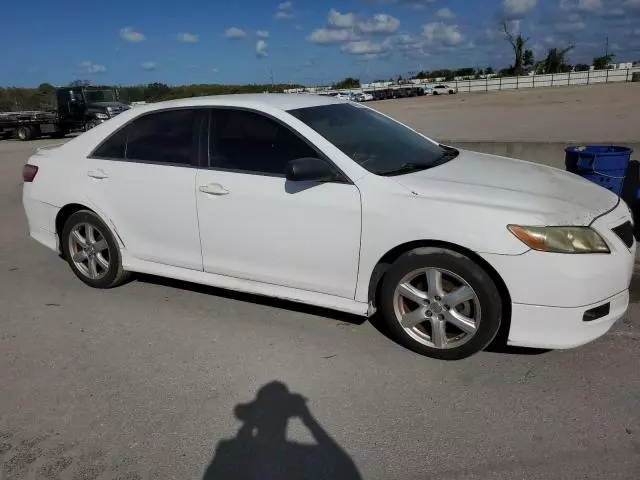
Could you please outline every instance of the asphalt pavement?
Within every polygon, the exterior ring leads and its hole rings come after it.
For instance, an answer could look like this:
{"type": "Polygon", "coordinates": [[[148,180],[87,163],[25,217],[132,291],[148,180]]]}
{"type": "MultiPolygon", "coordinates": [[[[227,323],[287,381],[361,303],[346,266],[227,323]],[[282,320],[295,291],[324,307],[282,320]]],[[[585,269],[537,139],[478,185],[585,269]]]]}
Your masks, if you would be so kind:
{"type": "Polygon", "coordinates": [[[640,279],[634,279],[630,312],[606,336],[584,347],[567,351],[493,350],[460,362],[442,362],[418,356],[395,344],[369,322],[339,313],[147,276],[110,291],[93,290],[81,283],[59,257],[29,238],[21,201],[21,167],[33,150],[51,140],[33,142],[0,141],[0,478],[90,479],[233,479],[237,478],[374,479],[638,479],[640,475],[640,279]]]}

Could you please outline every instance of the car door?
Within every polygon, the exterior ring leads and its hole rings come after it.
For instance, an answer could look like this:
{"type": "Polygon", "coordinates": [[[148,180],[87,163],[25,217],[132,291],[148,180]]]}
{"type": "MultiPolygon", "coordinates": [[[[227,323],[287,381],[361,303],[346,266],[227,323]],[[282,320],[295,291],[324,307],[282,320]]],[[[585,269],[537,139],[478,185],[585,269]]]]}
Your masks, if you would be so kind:
{"type": "Polygon", "coordinates": [[[142,260],[191,269],[203,270],[198,227],[196,203],[194,192],[198,158],[197,139],[200,133],[201,110],[191,109],[174,109],[148,113],[136,118],[101,144],[87,160],[87,196],[105,218],[110,220],[128,253],[142,260]]]}
{"type": "Polygon", "coordinates": [[[350,298],[354,298],[358,267],[361,225],[360,195],[357,187],[341,174],[339,181],[323,183],[286,181],[285,168],[288,161],[297,158],[322,156],[317,150],[281,122],[257,112],[238,109],[212,109],[210,118],[209,166],[197,172],[197,201],[204,268],[208,272],[350,298]]]}

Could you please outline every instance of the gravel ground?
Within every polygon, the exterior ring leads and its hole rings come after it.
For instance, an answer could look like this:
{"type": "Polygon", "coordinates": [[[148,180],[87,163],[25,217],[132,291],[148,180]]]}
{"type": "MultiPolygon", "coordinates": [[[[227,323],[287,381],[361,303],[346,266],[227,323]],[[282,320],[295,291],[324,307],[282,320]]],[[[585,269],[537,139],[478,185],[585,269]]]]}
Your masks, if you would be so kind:
{"type": "Polygon", "coordinates": [[[451,96],[422,97],[374,102],[370,105],[382,112],[398,118],[413,127],[435,138],[454,141],[563,142],[567,143],[588,141],[594,143],[634,143],[639,141],[639,126],[640,83],[623,83],[619,84],[605,84],[575,87],[559,87],[539,89],[527,89],[485,93],[463,93],[451,96]]]}
{"type": "MultiPolygon", "coordinates": [[[[640,466],[640,283],[634,279],[631,310],[608,335],[586,346],[568,351],[491,351],[454,363],[434,361],[408,352],[381,334],[371,323],[337,313],[146,276],[110,292],[93,290],[78,281],[60,258],[28,238],[21,202],[20,168],[36,146],[52,142],[0,141],[0,478],[89,479],[220,479],[233,478],[430,479],[637,479],[640,466]],[[271,459],[279,458],[281,470],[257,473],[271,459]]],[[[437,102],[465,100],[462,96],[437,102]]]]}

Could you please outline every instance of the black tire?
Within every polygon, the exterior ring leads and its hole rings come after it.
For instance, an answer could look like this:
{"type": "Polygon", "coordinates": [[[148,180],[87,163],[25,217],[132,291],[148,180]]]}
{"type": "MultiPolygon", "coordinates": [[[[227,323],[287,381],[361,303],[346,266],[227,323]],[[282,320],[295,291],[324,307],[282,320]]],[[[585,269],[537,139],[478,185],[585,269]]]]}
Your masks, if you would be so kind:
{"type": "Polygon", "coordinates": [[[97,119],[92,119],[88,121],[87,121],[84,126],[84,130],[87,131],[95,127],[101,123],[96,120],[97,119]]]}
{"type": "Polygon", "coordinates": [[[29,126],[28,125],[24,125],[19,127],[16,129],[16,135],[19,140],[23,141],[27,141],[32,139],[33,137],[33,129],[29,126]]]}
{"type": "MultiPolygon", "coordinates": [[[[456,360],[466,358],[482,350],[490,344],[499,331],[502,318],[502,301],[499,292],[491,278],[481,267],[469,258],[451,250],[428,247],[414,250],[402,256],[388,268],[382,280],[378,302],[383,318],[395,339],[408,348],[422,355],[443,360],[456,360]],[[409,273],[424,268],[434,268],[453,273],[465,281],[474,291],[480,306],[480,321],[476,330],[464,344],[451,348],[437,348],[423,344],[408,334],[398,321],[394,306],[394,296],[398,285],[409,273]]],[[[425,317],[424,324],[428,324],[425,317]]]]}
{"type": "Polygon", "coordinates": [[[128,272],[123,270],[119,246],[115,240],[113,235],[108,227],[94,212],[87,210],[81,210],[71,215],[66,221],[61,235],[62,249],[63,255],[72,270],[81,281],[94,288],[105,289],[112,288],[125,282],[129,276],[128,272]],[[70,243],[70,237],[75,228],[81,225],[89,225],[93,227],[107,243],[108,249],[108,268],[104,276],[95,279],[91,278],[77,266],[74,261],[70,243]]]}
{"type": "Polygon", "coordinates": [[[455,93],[454,90],[449,90],[449,94],[452,95],[455,93]]]}

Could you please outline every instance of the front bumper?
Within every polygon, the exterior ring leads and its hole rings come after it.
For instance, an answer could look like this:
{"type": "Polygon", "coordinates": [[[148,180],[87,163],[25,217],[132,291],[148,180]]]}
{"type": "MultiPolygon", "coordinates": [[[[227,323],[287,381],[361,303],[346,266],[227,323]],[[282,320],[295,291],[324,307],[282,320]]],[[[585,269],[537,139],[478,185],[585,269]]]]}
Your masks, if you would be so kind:
{"type": "Polygon", "coordinates": [[[534,251],[529,251],[521,255],[504,255],[482,254],[483,258],[493,266],[505,282],[512,300],[512,315],[508,343],[513,345],[542,348],[570,348],[587,343],[606,333],[616,321],[625,314],[629,300],[629,289],[635,261],[636,243],[629,247],[611,229],[631,220],[629,210],[621,201],[615,209],[595,220],[591,225],[605,240],[611,249],[611,254],[557,254],[534,251]],[[588,310],[609,303],[609,314],[593,321],[584,321],[583,316],[588,310]]]}
{"type": "Polygon", "coordinates": [[[625,290],[617,295],[599,302],[582,307],[569,308],[540,306],[512,303],[512,313],[511,324],[507,344],[516,346],[551,349],[567,349],[586,344],[604,335],[626,312],[629,302],[629,291],[625,290]],[[583,320],[585,312],[609,303],[609,314],[596,320],[587,322],[583,320]]]}

